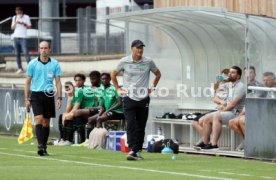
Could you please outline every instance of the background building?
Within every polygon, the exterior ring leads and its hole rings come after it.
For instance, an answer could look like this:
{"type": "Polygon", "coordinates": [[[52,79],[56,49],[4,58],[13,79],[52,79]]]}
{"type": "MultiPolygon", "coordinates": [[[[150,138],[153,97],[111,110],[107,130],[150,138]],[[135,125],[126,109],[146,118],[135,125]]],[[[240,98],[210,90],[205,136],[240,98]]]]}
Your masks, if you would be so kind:
{"type": "Polygon", "coordinates": [[[206,7],[218,7],[225,8],[229,11],[254,15],[273,17],[275,18],[276,16],[276,0],[154,0],[154,8],[174,7],[183,6],[188,6],[199,7],[197,6],[206,7]]]}

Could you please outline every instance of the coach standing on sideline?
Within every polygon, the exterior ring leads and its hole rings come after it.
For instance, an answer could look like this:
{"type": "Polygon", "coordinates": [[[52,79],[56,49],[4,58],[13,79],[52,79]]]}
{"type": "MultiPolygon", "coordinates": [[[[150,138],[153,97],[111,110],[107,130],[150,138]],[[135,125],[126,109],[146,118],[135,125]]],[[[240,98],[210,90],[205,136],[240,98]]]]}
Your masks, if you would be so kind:
{"type": "Polygon", "coordinates": [[[48,155],[47,150],[46,152],[47,147],[46,145],[48,140],[49,134],[49,130],[50,118],[55,116],[55,104],[54,99],[55,91],[53,80],[55,80],[56,87],[57,93],[57,108],[60,109],[62,102],[62,88],[60,80],[61,73],[61,69],[58,61],[54,59],[49,57],[51,51],[49,42],[43,40],[39,45],[39,57],[35,58],[28,64],[26,81],[25,86],[25,94],[26,108],[29,112],[31,105],[34,113],[36,123],[35,130],[37,138],[38,144],[38,149],[37,153],[41,156],[48,155]]]}
{"type": "Polygon", "coordinates": [[[143,159],[140,154],[143,145],[145,133],[145,129],[148,116],[150,99],[149,94],[154,90],[158,83],[161,76],[161,74],[159,70],[156,66],[152,59],[143,56],[143,51],[145,46],[143,42],[139,40],[134,40],[131,45],[132,55],[122,58],[117,66],[115,70],[112,71],[112,79],[114,86],[120,95],[124,95],[123,100],[123,109],[126,121],[127,121],[127,140],[129,147],[131,150],[127,156],[127,160],[141,160],[143,159]],[[123,85],[124,89],[121,89],[118,84],[117,77],[118,73],[122,71],[123,73],[123,85]],[[150,87],[149,85],[150,71],[154,73],[155,77],[150,87]]]}

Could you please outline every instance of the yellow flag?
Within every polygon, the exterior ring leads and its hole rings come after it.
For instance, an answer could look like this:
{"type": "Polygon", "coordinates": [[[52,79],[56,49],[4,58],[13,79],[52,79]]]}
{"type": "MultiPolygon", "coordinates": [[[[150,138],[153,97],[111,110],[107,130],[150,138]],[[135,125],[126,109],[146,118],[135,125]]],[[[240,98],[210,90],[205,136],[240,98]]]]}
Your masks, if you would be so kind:
{"type": "Polygon", "coordinates": [[[27,116],[22,128],[21,132],[18,138],[18,143],[21,144],[29,140],[33,137],[33,131],[30,115],[30,113],[27,113],[27,116]]]}

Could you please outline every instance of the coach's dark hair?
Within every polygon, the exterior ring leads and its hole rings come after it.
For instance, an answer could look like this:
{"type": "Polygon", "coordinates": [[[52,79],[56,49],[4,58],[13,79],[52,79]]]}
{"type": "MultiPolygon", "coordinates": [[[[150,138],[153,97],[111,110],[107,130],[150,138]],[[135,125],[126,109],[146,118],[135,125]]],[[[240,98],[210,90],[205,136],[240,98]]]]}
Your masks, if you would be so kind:
{"type": "Polygon", "coordinates": [[[238,75],[240,75],[240,79],[242,75],[242,71],[240,67],[236,66],[232,66],[231,69],[235,69],[236,70],[238,75]]]}
{"type": "Polygon", "coordinates": [[[86,78],[84,74],[78,73],[76,75],[75,73],[74,79],[74,81],[76,77],[80,77],[84,82],[86,78]]]}
{"type": "Polygon", "coordinates": [[[98,71],[91,71],[89,75],[90,78],[94,77],[98,79],[100,79],[101,75],[102,74],[98,71]]]}
{"type": "Polygon", "coordinates": [[[102,72],[101,77],[104,76],[106,76],[111,79],[111,77],[110,73],[103,73],[102,72]]]}

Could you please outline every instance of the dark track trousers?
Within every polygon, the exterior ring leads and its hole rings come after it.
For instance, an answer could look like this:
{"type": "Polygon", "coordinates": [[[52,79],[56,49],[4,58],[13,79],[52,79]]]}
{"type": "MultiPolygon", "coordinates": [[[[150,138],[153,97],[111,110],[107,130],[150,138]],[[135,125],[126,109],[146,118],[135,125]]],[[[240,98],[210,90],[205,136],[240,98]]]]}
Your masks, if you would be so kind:
{"type": "Polygon", "coordinates": [[[127,123],[127,142],[129,146],[130,149],[135,152],[142,150],[143,142],[144,142],[145,130],[146,125],[148,116],[150,98],[148,97],[140,101],[136,101],[131,99],[128,97],[124,97],[123,100],[124,113],[125,119],[127,123]]]}

